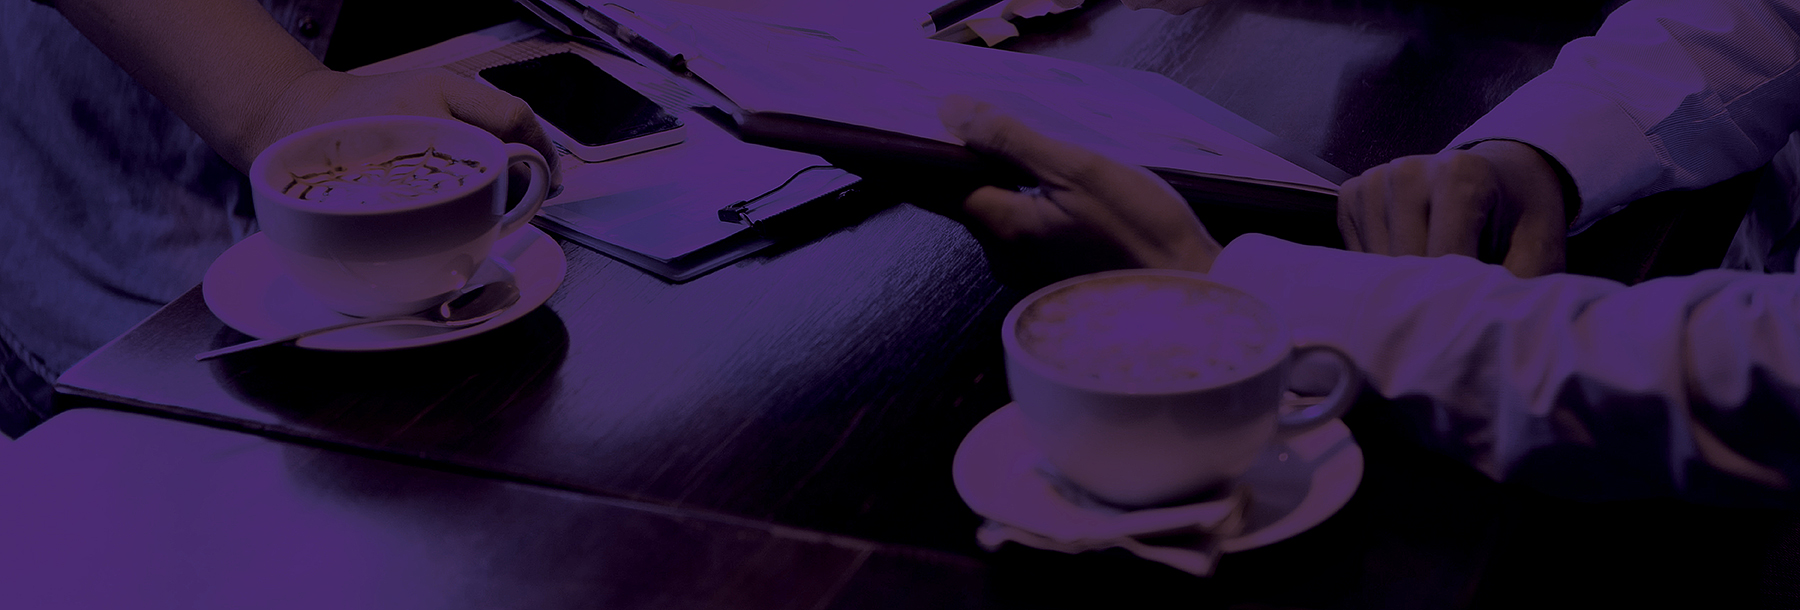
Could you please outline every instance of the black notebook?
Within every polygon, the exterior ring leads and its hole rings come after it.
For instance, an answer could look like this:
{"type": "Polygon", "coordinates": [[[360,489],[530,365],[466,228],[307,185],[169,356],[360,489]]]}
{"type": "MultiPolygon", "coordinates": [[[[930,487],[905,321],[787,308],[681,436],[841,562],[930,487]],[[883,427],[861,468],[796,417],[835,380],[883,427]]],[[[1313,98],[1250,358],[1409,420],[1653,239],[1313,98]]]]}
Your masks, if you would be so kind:
{"type": "MultiPolygon", "coordinates": [[[[546,202],[534,225],[673,282],[687,281],[775,244],[775,239],[762,230],[761,223],[813,201],[834,198],[859,180],[853,175],[832,167],[816,156],[744,143],[717,125],[686,110],[672,107],[685,120],[687,133],[681,144],[597,163],[586,162],[565,151],[559,155],[564,191],[546,202]]],[[[632,88],[651,96],[667,78],[616,54],[519,21],[491,28],[352,71],[359,75],[437,66],[474,78],[481,70],[563,53],[575,53],[632,88]]]]}

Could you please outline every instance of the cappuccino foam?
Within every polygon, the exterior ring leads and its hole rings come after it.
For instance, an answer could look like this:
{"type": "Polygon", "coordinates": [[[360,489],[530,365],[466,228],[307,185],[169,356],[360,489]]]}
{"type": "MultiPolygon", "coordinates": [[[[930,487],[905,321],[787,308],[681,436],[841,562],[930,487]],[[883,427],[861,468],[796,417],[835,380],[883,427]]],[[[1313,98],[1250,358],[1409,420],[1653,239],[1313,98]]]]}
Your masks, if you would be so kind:
{"type": "Polygon", "coordinates": [[[1276,326],[1262,315],[1256,303],[1232,291],[1180,278],[1138,276],[1099,279],[1071,286],[1036,301],[1020,315],[1016,332],[1019,343],[1028,353],[1054,368],[1105,387],[1121,389],[1177,384],[1204,385],[1229,381],[1264,361],[1277,336],[1276,326]]]}
{"type": "Polygon", "coordinates": [[[402,204],[418,198],[459,191],[471,184],[471,180],[486,172],[486,168],[476,161],[457,158],[429,147],[424,152],[408,153],[381,160],[342,165],[307,174],[295,174],[283,193],[303,200],[352,206],[402,204]]]}

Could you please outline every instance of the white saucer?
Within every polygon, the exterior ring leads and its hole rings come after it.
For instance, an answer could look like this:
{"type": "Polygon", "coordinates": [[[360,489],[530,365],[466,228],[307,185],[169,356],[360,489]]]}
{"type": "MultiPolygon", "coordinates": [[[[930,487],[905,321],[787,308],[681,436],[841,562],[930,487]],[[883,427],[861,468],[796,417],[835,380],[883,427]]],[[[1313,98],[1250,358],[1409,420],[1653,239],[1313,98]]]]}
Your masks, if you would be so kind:
{"type": "MultiPolygon", "coordinates": [[[[1023,417],[1016,404],[1008,404],[979,423],[963,440],[953,460],[953,481],[958,492],[975,513],[1015,527],[1050,537],[1078,537],[1083,533],[1116,528],[1120,515],[1083,507],[1065,498],[1039,470],[1043,455],[1026,436],[1023,417]]],[[[1362,452],[1342,422],[1336,420],[1266,450],[1241,480],[1251,497],[1241,534],[1221,542],[1221,550],[1228,553],[1253,549],[1289,538],[1322,523],[1346,504],[1360,483],[1364,464],[1362,452]]]]}
{"type": "MultiPolygon", "coordinates": [[[[275,245],[264,233],[257,233],[232,246],[211,265],[203,280],[203,297],[210,310],[225,324],[245,334],[258,338],[285,336],[354,319],[331,310],[304,291],[276,261],[275,245]]],[[[498,328],[531,312],[548,300],[564,279],[567,263],[560,245],[537,228],[528,225],[496,243],[492,255],[469,279],[473,285],[513,277],[521,290],[520,300],[494,319],[471,327],[447,329],[415,325],[398,325],[348,329],[305,338],[295,344],[302,348],[330,351],[378,351],[416,347],[452,341],[498,328]]]]}

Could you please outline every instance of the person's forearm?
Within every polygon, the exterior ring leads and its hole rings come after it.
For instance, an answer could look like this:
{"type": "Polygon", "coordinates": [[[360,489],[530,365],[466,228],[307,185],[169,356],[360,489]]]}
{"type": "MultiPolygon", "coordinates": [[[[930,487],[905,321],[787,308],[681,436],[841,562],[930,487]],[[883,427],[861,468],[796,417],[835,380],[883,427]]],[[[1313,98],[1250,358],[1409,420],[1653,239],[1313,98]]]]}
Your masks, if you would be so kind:
{"type": "Polygon", "coordinates": [[[258,151],[245,150],[272,107],[296,77],[325,67],[276,23],[263,7],[253,0],[58,0],[56,7],[84,35],[176,113],[230,163],[244,169],[258,151]]]}
{"type": "Polygon", "coordinates": [[[1501,268],[1462,257],[1385,257],[1294,245],[1249,234],[1233,242],[1215,264],[1210,276],[1267,300],[1294,328],[1295,340],[1334,344],[1346,350],[1368,374],[1373,386],[1415,424],[1418,437],[1500,480],[1523,480],[1551,491],[1593,499],[1674,495],[1704,502],[1800,504],[1800,328],[1793,322],[1800,309],[1800,277],[1717,271],[1628,287],[1603,279],[1566,275],[1521,280],[1501,268]]]}

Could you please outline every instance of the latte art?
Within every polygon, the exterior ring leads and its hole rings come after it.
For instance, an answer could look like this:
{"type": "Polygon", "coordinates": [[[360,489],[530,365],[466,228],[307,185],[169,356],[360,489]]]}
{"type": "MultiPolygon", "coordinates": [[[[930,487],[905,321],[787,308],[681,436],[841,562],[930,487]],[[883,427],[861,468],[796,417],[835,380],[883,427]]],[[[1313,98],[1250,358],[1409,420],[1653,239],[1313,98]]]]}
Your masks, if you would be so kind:
{"type": "Polygon", "coordinates": [[[349,205],[401,204],[417,198],[459,191],[487,170],[479,162],[457,158],[430,148],[422,152],[404,154],[380,161],[335,167],[317,172],[293,175],[292,182],[281,191],[287,195],[309,201],[349,205]]]}
{"type": "Polygon", "coordinates": [[[1089,382],[1121,390],[1173,383],[1208,384],[1231,380],[1262,361],[1267,350],[1275,349],[1276,328],[1271,321],[1257,314],[1255,306],[1228,292],[1201,283],[1176,278],[1132,277],[1100,280],[1077,285],[1048,296],[1031,305],[1019,319],[1017,335],[1022,348],[1050,366],[1089,382]]]}

